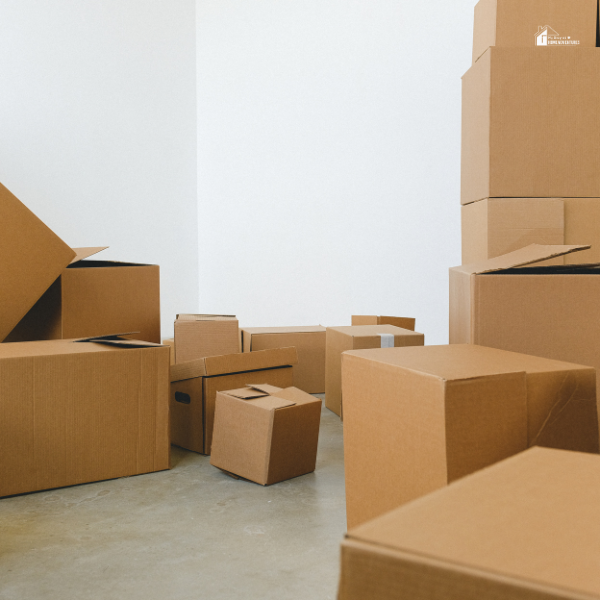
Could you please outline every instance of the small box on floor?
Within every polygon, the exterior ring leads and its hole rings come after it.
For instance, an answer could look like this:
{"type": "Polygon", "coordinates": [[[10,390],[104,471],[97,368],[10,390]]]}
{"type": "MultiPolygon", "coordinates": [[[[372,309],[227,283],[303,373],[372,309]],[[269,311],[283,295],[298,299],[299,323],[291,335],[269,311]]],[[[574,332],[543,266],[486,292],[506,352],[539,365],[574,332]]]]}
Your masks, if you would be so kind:
{"type": "Polygon", "coordinates": [[[269,485],[315,471],[322,401],[294,387],[283,389],[273,386],[262,384],[217,393],[211,459],[211,464],[231,474],[264,485],[269,485]]]}
{"type": "Polygon", "coordinates": [[[204,357],[226,355],[241,352],[239,325],[236,317],[232,315],[179,314],[174,324],[175,356],[175,363],[182,363],[200,359],[204,357]]]}
{"type": "Polygon", "coordinates": [[[352,315],[351,320],[351,326],[370,325],[391,325],[413,331],[415,330],[415,319],[413,318],[389,316],[363,315],[352,315]]]}

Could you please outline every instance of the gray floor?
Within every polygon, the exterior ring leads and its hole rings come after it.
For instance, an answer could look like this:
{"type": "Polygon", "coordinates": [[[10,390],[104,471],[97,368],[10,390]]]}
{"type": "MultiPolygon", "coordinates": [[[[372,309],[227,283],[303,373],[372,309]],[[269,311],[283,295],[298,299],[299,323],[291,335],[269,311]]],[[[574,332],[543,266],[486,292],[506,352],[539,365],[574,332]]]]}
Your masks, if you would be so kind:
{"type": "Polygon", "coordinates": [[[0,598],[4,600],[90,600],[155,600],[230,599],[323,600],[336,598],[339,565],[339,545],[345,531],[345,508],[341,422],[334,414],[323,408],[317,472],[269,487],[232,479],[210,465],[208,458],[173,447],[173,468],[169,471],[26,495],[0,500],[0,598]]]}

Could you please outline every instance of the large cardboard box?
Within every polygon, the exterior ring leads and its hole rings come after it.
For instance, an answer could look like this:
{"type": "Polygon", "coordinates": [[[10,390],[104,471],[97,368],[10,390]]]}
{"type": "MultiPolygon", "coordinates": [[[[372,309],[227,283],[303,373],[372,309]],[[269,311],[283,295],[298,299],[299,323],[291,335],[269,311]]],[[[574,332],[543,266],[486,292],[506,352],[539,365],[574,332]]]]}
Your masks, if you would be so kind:
{"type": "Polygon", "coordinates": [[[351,326],[366,325],[382,325],[386,324],[391,325],[405,329],[415,331],[415,319],[413,318],[388,316],[364,315],[352,315],[351,320],[351,326]]]}
{"type": "Polygon", "coordinates": [[[599,449],[596,373],[593,368],[474,345],[449,345],[354,351],[343,354],[344,447],[348,528],[353,527],[491,464],[535,445],[597,453],[599,449]]]}
{"type": "Polygon", "coordinates": [[[537,47],[543,49],[567,49],[579,47],[596,47],[596,37],[597,0],[480,0],[474,8],[473,63],[491,46],[502,47],[537,47]]]}
{"type": "Polygon", "coordinates": [[[562,244],[569,245],[590,245],[591,249],[566,255],[564,263],[569,264],[600,263],[600,198],[570,198],[564,200],[565,226],[565,236],[562,244]]]}
{"type": "Polygon", "coordinates": [[[10,495],[169,469],[169,349],[148,343],[111,337],[85,340],[64,340],[0,344],[0,496],[10,495]]]}
{"type": "Polygon", "coordinates": [[[119,332],[132,332],[134,338],[160,344],[160,275],[158,266],[123,262],[95,260],[83,260],[106,248],[75,248],[76,256],[5,340],[9,342],[74,338],[107,335],[119,332]]]}
{"type": "Polygon", "coordinates": [[[326,407],[341,417],[342,413],[342,353],[348,350],[424,345],[424,335],[416,332],[389,325],[362,325],[358,326],[327,327],[326,345],[326,388],[325,403],[326,407]]]}
{"type": "Polygon", "coordinates": [[[0,342],[4,340],[75,256],[75,252],[47,227],[6,188],[0,183],[0,282],[0,342]]]}
{"type": "Polygon", "coordinates": [[[204,454],[210,454],[214,421],[216,394],[220,391],[236,389],[253,384],[268,384],[282,388],[291,387],[293,382],[293,365],[297,364],[297,353],[294,347],[208,357],[171,366],[171,392],[170,397],[171,419],[171,441],[175,445],[204,454]]]}
{"type": "Polygon", "coordinates": [[[557,198],[600,197],[600,111],[596,110],[600,102],[600,50],[593,48],[574,48],[568,51],[544,51],[537,48],[489,48],[463,77],[462,160],[462,179],[461,202],[465,204],[487,198],[557,198]]]}
{"type": "Polygon", "coordinates": [[[294,386],[310,394],[325,393],[325,354],[326,328],[321,326],[299,326],[297,327],[242,328],[242,338],[243,352],[247,352],[274,348],[295,347],[298,354],[298,363],[294,368],[294,386]]]}
{"type": "Polygon", "coordinates": [[[241,352],[239,325],[237,318],[232,315],[190,314],[178,314],[174,326],[174,339],[175,363],[181,363],[196,360],[206,357],[232,354],[241,352]]]}
{"type": "Polygon", "coordinates": [[[591,600],[600,598],[599,539],[600,457],[587,454],[537,448],[536,447],[466,478],[350,531],[342,544],[339,600],[441,600],[591,600]]]}
{"type": "Polygon", "coordinates": [[[255,385],[217,393],[211,460],[211,464],[231,474],[266,486],[315,471],[322,401],[294,387],[283,389],[268,385],[255,385]]]}

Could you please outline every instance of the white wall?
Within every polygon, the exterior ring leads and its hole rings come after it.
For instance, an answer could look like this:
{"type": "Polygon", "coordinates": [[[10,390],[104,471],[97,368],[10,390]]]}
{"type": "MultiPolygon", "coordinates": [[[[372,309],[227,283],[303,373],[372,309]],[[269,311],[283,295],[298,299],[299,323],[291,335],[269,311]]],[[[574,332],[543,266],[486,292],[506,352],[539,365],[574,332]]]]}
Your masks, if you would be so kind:
{"type": "Polygon", "coordinates": [[[198,246],[196,185],[195,8],[195,0],[1,0],[0,13],[0,180],[71,246],[111,246],[102,256],[113,259],[161,264],[163,331],[168,335],[176,312],[196,311],[198,302],[198,246]]]}
{"type": "Polygon", "coordinates": [[[470,65],[474,0],[414,2],[378,0],[197,0],[199,233],[200,253],[200,310],[237,314],[244,325],[349,324],[351,313],[415,316],[427,343],[447,343],[448,267],[460,263],[459,206],[460,140],[460,78],[470,65]]]}

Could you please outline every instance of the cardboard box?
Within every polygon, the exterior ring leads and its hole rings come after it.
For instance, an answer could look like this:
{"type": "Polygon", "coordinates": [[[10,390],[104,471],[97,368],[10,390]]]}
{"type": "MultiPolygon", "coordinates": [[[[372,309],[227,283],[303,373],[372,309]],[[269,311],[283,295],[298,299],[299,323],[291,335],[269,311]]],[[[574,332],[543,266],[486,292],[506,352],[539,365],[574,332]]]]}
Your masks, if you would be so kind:
{"type": "Polygon", "coordinates": [[[590,245],[591,249],[566,255],[564,263],[569,264],[600,263],[600,198],[570,198],[564,200],[565,226],[565,235],[562,244],[569,245],[590,245]]]}
{"type": "Polygon", "coordinates": [[[387,324],[413,331],[415,330],[415,319],[413,318],[386,316],[364,315],[352,315],[351,326],[368,325],[382,325],[387,324]]]}
{"type": "Polygon", "coordinates": [[[536,47],[543,50],[552,49],[563,49],[582,47],[596,47],[597,0],[480,0],[474,8],[473,63],[491,46],[502,47],[536,47]]]}
{"type": "Polygon", "coordinates": [[[354,351],[343,354],[344,447],[348,528],[353,527],[467,475],[535,445],[599,453],[598,415],[596,397],[596,374],[593,368],[474,345],[449,345],[354,351]]]}
{"type": "Polygon", "coordinates": [[[600,537],[600,520],[598,516],[598,499],[600,495],[600,456],[539,448],[532,449],[468,477],[445,488],[350,531],[342,544],[339,600],[396,600],[400,598],[419,600],[459,599],[464,600],[588,600],[600,598],[600,571],[598,567],[598,541],[600,537]]]}
{"type": "Polygon", "coordinates": [[[76,256],[5,340],[11,342],[75,338],[108,335],[118,332],[132,332],[134,338],[160,344],[160,275],[158,266],[114,261],[84,260],[106,248],[75,248],[76,256]]]}
{"type": "Polygon", "coordinates": [[[461,203],[466,204],[487,198],[559,198],[600,197],[600,119],[600,50],[593,48],[574,48],[568,51],[542,51],[536,48],[489,48],[463,77],[462,160],[461,203]]]}
{"type": "Polygon", "coordinates": [[[310,394],[325,393],[325,354],[326,328],[319,326],[301,326],[299,327],[282,327],[248,328],[242,329],[242,336],[243,352],[247,352],[274,348],[295,347],[298,354],[298,363],[294,368],[294,386],[310,394]]]}
{"type": "Polygon", "coordinates": [[[175,364],[175,353],[174,338],[163,339],[163,345],[168,346],[170,351],[170,363],[171,365],[175,364]]]}
{"type": "Polygon", "coordinates": [[[375,348],[383,348],[407,346],[424,346],[424,335],[416,332],[389,325],[363,325],[357,326],[327,327],[326,337],[326,387],[325,404],[327,408],[339,416],[342,417],[342,353],[348,350],[375,348]]]}
{"type": "Polygon", "coordinates": [[[238,389],[217,393],[211,460],[211,464],[227,472],[263,485],[269,485],[315,471],[322,401],[294,387],[283,389],[268,385],[254,385],[238,389]]]}
{"type": "Polygon", "coordinates": [[[210,454],[213,430],[216,394],[220,391],[235,389],[253,384],[269,384],[280,388],[290,387],[293,382],[293,365],[297,364],[297,354],[295,348],[285,348],[218,356],[206,357],[198,360],[171,365],[171,393],[170,397],[171,419],[171,441],[175,445],[204,454],[210,454]]]}
{"type": "Polygon", "coordinates": [[[179,314],[174,324],[175,354],[175,363],[182,363],[200,359],[205,357],[226,355],[241,352],[239,326],[237,318],[232,315],[186,314],[179,314]]]}
{"type": "Polygon", "coordinates": [[[17,199],[7,188],[0,184],[0,282],[0,342],[4,340],[75,256],[75,252],[70,248],[17,199]]]}
{"type": "Polygon", "coordinates": [[[86,340],[64,340],[0,344],[0,496],[17,494],[169,469],[169,376],[168,349],[145,342],[126,340],[113,336],[86,340]]]}

